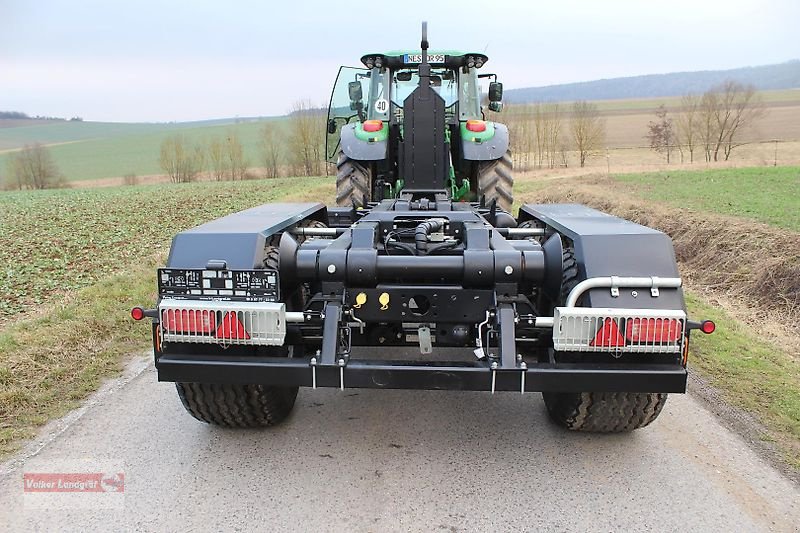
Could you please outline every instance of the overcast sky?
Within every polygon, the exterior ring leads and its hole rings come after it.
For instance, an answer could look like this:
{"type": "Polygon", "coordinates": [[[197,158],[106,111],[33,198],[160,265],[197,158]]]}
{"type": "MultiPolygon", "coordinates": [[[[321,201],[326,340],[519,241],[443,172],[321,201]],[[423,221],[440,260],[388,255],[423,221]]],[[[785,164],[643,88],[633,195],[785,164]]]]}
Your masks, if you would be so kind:
{"type": "Polygon", "coordinates": [[[108,121],[177,121],[240,116],[284,115],[300,97],[325,105],[339,64],[358,65],[360,56],[366,52],[418,47],[421,20],[428,20],[431,47],[486,51],[491,61],[483,68],[499,74],[507,89],[640,74],[726,68],[775,63],[800,57],[800,0],[705,0],[571,0],[543,1],[463,0],[459,2],[405,0],[382,2],[332,0],[267,2],[139,0],[0,0],[0,110],[16,110],[34,114],[108,121]]]}

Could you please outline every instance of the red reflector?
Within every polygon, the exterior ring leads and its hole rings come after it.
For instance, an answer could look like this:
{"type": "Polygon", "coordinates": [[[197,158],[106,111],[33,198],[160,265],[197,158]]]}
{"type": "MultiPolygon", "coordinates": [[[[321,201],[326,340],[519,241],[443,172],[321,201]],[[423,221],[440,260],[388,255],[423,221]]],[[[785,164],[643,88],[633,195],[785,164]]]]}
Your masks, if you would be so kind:
{"type": "Polygon", "coordinates": [[[134,320],[139,321],[143,319],[144,317],[144,311],[142,308],[138,307],[134,307],[131,311],[131,316],[134,320]]]}
{"type": "Polygon", "coordinates": [[[618,326],[614,320],[610,318],[606,318],[603,324],[597,333],[594,339],[590,342],[589,346],[612,347],[621,347],[625,346],[625,341],[619,330],[618,326]]]}
{"type": "Polygon", "coordinates": [[[379,120],[368,120],[363,123],[363,130],[367,132],[375,132],[380,131],[383,127],[383,122],[379,120]]]}
{"type": "Polygon", "coordinates": [[[680,340],[682,330],[682,325],[680,320],[676,319],[650,318],[634,318],[627,320],[625,337],[630,341],[634,343],[674,343],[680,340]]]}
{"type": "Polygon", "coordinates": [[[714,322],[710,320],[706,320],[701,323],[701,331],[706,334],[710,334],[714,332],[715,330],[715,324],[714,322]]]}
{"type": "Polygon", "coordinates": [[[215,334],[217,338],[232,339],[250,339],[250,336],[245,329],[243,324],[239,320],[235,312],[231,311],[224,316],[221,323],[217,329],[215,334]]]}
{"type": "Polygon", "coordinates": [[[481,120],[467,120],[466,125],[466,130],[474,132],[482,132],[486,130],[486,125],[485,121],[481,120]]]}
{"type": "Polygon", "coordinates": [[[203,334],[211,334],[214,330],[216,326],[216,312],[205,310],[200,311],[188,310],[177,310],[169,309],[162,312],[162,323],[165,324],[165,329],[170,333],[203,334]]]}

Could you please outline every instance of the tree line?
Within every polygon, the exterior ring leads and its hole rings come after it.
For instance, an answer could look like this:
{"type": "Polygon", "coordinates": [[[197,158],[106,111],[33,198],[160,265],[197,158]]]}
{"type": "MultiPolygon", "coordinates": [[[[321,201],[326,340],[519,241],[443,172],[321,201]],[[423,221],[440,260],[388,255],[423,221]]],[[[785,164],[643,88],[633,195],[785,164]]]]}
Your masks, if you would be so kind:
{"type": "Polygon", "coordinates": [[[174,184],[194,181],[204,174],[217,181],[234,181],[261,177],[274,178],[281,176],[316,176],[327,172],[324,155],[325,113],[323,109],[314,106],[307,99],[294,103],[285,123],[267,122],[258,130],[258,159],[255,163],[246,157],[243,145],[237,132],[231,129],[222,136],[200,141],[191,141],[185,134],[177,133],[165,138],[160,147],[159,165],[174,184]]]}
{"type": "Polygon", "coordinates": [[[570,105],[555,103],[538,103],[531,105],[509,105],[496,120],[506,124],[509,129],[511,148],[517,168],[524,170],[532,168],[551,168],[568,166],[571,153],[575,152],[579,166],[584,167],[589,158],[597,154],[602,148],[605,137],[605,122],[602,118],[596,105],[586,101],[576,101],[570,105]]]}
{"type": "Polygon", "coordinates": [[[712,88],[700,95],[690,93],[681,97],[680,108],[675,119],[671,117],[666,107],[662,104],[655,114],[657,119],[649,122],[646,137],[654,151],[663,154],[669,164],[672,152],[679,152],[681,162],[694,162],[696,151],[702,153],[706,162],[727,161],[733,150],[743,144],[742,135],[766,114],[763,102],[753,85],[746,85],[730,80],[712,88]]]}

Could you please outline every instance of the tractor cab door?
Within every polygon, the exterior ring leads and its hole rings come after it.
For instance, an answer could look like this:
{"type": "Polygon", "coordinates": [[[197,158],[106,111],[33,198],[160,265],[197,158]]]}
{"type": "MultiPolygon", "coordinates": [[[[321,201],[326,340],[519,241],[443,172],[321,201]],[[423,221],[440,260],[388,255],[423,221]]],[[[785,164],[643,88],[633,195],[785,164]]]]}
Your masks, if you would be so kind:
{"type": "Polygon", "coordinates": [[[366,115],[369,109],[370,81],[371,73],[369,69],[342,66],[339,70],[331,95],[326,124],[326,157],[328,161],[335,162],[339,151],[341,130],[344,126],[352,122],[362,121],[366,119],[366,115]]]}

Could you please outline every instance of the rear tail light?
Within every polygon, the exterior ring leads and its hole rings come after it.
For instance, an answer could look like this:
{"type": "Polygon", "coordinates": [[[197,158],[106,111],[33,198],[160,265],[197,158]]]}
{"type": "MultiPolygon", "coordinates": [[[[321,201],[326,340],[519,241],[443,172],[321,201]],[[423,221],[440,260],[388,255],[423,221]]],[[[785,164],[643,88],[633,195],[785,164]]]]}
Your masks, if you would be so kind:
{"type": "Polygon", "coordinates": [[[714,333],[715,329],[715,323],[710,320],[706,320],[701,323],[701,325],[700,329],[703,333],[708,334],[714,333]]]}
{"type": "Polygon", "coordinates": [[[199,335],[209,335],[216,330],[216,312],[209,310],[181,310],[170,309],[162,311],[162,327],[169,333],[179,333],[199,335]]]}
{"type": "Polygon", "coordinates": [[[625,338],[629,341],[635,343],[674,343],[679,341],[683,333],[683,327],[681,321],[674,319],[652,318],[628,318],[625,329],[625,338]]]}
{"type": "Polygon", "coordinates": [[[618,347],[625,346],[625,340],[621,334],[617,325],[616,321],[610,318],[606,318],[594,338],[589,344],[591,347],[618,347]]]}

